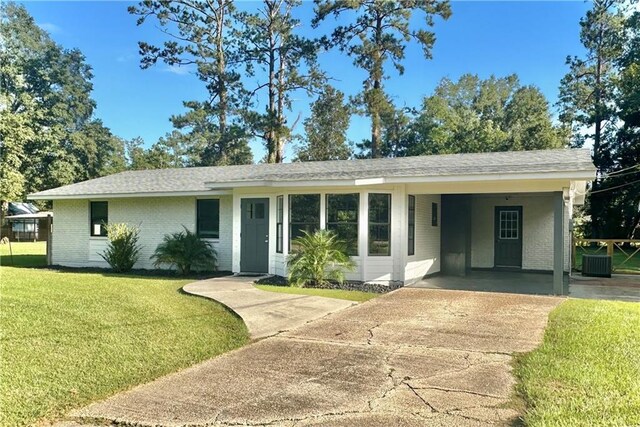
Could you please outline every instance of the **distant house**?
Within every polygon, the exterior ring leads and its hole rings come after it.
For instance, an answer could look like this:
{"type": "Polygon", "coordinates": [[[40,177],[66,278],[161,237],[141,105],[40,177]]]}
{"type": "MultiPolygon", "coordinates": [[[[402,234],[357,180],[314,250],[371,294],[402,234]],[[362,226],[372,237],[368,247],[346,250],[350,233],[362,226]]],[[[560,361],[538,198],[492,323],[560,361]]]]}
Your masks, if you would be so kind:
{"type": "Polygon", "coordinates": [[[30,203],[16,202],[9,202],[8,205],[7,215],[2,218],[2,225],[0,229],[0,237],[7,237],[12,241],[46,241],[48,237],[48,225],[51,220],[52,212],[41,211],[34,205],[30,203]]]}
{"type": "Polygon", "coordinates": [[[165,234],[180,230],[183,225],[214,244],[217,250],[220,270],[286,275],[286,258],[302,230],[331,229],[349,244],[357,269],[348,279],[373,282],[409,284],[435,273],[464,274],[471,269],[495,269],[554,272],[557,282],[569,268],[570,222],[573,206],[583,203],[586,185],[596,175],[589,151],[580,149],[554,150],[447,155],[359,160],[130,171],[32,194],[28,198],[36,200],[52,200],[55,217],[52,252],[53,264],[78,267],[108,267],[99,255],[105,248],[106,240],[103,222],[126,222],[140,226],[143,251],[137,268],[152,268],[149,257],[165,234]]]}

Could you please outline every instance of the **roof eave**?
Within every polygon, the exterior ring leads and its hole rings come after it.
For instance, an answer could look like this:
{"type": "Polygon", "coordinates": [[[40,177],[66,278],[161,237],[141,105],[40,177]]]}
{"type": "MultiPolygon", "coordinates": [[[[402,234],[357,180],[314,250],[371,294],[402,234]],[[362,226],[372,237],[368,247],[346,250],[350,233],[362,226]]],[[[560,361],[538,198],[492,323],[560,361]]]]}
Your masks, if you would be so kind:
{"type": "Polygon", "coordinates": [[[98,194],[94,193],[90,194],[46,194],[46,192],[34,193],[27,196],[27,200],[62,200],[85,199],[89,199],[98,200],[114,198],[136,198],[159,197],[211,196],[220,195],[228,195],[232,194],[231,190],[206,190],[202,191],[184,191],[162,192],[147,192],[125,193],[104,193],[98,194]]]}
{"type": "Polygon", "coordinates": [[[595,179],[595,169],[591,170],[585,170],[518,173],[494,173],[438,176],[395,176],[388,177],[384,176],[360,179],[290,180],[283,179],[273,180],[236,181],[222,182],[205,182],[205,186],[212,189],[225,189],[255,187],[296,187],[319,186],[362,186],[388,184],[413,183],[465,182],[471,182],[517,180],[550,180],[565,179],[573,181],[590,181],[595,179]]]}

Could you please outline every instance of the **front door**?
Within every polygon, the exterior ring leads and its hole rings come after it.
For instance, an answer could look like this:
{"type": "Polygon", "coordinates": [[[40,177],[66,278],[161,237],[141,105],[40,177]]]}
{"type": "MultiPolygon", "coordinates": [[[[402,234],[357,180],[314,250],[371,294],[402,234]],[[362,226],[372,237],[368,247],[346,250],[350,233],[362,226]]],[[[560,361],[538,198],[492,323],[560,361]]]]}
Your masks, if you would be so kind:
{"type": "Polygon", "coordinates": [[[269,199],[263,198],[258,199],[241,199],[241,258],[240,267],[242,272],[267,273],[269,256],[268,252],[269,232],[269,199]]]}
{"type": "Polygon", "coordinates": [[[509,206],[507,207],[495,207],[495,254],[494,263],[495,267],[509,267],[522,268],[522,206],[509,206]]]}

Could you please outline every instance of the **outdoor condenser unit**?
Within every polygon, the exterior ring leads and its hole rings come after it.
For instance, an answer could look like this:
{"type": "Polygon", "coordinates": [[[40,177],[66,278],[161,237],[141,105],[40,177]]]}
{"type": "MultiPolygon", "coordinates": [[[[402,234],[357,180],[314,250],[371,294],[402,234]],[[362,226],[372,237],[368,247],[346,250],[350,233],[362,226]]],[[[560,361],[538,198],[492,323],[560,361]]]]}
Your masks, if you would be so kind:
{"type": "Polygon", "coordinates": [[[605,255],[592,255],[584,254],[582,257],[582,276],[601,277],[611,277],[612,269],[612,260],[611,256],[605,255]]]}

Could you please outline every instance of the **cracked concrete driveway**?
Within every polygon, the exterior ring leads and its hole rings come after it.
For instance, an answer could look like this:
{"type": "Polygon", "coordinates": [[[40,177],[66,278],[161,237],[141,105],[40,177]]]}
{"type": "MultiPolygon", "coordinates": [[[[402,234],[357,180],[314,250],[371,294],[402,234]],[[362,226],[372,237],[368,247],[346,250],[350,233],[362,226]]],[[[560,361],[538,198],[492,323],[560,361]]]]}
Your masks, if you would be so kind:
{"type": "Polygon", "coordinates": [[[511,424],[519,415],[510,405],[514,382],[511,372],[512,353],[530,351],[540,342],[549,312],[562,300],[558,298],[522,295],[422,289],[403,289],[334,314],[297,329],[258,342],[71,413],[72,424],[103,423],[120,423],[132,425],[213,425],[354,426],[393,426],[511,424]]]}

